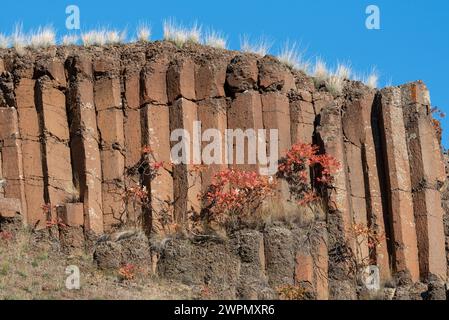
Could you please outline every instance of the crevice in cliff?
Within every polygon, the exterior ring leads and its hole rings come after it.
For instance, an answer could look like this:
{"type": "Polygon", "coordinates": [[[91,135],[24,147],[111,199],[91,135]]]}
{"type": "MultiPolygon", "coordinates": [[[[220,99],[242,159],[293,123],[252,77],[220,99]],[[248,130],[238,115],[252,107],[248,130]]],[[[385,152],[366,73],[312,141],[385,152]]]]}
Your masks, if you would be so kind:
{"type": "Polygon", "coordinates": [[[72,165],[72,174],[74,186],[79,190],[79,201],[84,203],[85,197],[85,190],[87,189],[86,180],[87,180],[84,160],[85,156],[85,151],[82,146],[83,142],[81,122],[81,101],[80,101],[77,93],[79,84],[78,73],[75,66],[75,58],[72,57],[67,60],[65,64],[65,68],[67,71],[68,76],[67,80],[66,101],[66,105],[69,130],[69,135],[70,153],[72,165]]]}
{"type": "MultiPolygon", "coordinates": [[[[370,187],[370,182],[368,168],[368,163],[366,155],[366,147],[362,142],[361,152],[362,160],[361,158],[363,169],[363,177],[365,190],[365,198],[367,217],[368,228],[371,229],[378,230],[378,227],[376,225],[376,218],[372,205],[370,187]]],[[[372,250],[370,250],[370,260],[377,263],[377,246],[372,250]]]]}
{"type": "MultiPolygon", "coordinates": [[[[43,108],[42,91],[42,83],[40,79],[38,79],[35,84],[34,93],[34,99],[37,113],[38,117],[39,135],[40,145],[41,159],[41,163],[43,175],[44,193],[44,200],[46,204],[50,204],[49,185],[49,180],[47,160],[47,150],[45,128],[43,108]]],[[[50,221],[52,217],[47,215],[47,221],[50,221]]],[[[51,209],[49,213],[51,215],[51,209]]]]}
{"type": "Polygon", "coordinates": [[[66,107],[67,123],[69,131],[69,138],[67,143],[70,149],[70,157],[72,178],[72,182],[74,189],[78,191],[78,201],[82,203],[83,195],[81,192],[80,178],[75,169],[77,165],[76,160],[73,155],[72,144],[73,146],[73,139],[72,130],[74,123],[75,116],[73,110],[72,105],[75,104],[75,100],[72,95],[73,95],[71,88],[72,84],[70,78],[70,71],[66,70],[71,66],[66,60],[64,64],[64,70],[68,72],[66,72],[66,80],[67,86],[65,90],[65,99],[66,107]]]}
{"type": "Polygon", "coordinates": [[[393,232],[392,217],[390,185],[388,177],[388,164],[385,145],[386,145],[385,130],[381,114],[382,112],[382,95],[378,92],[375,97],[374,100],[371,113],[371,127],[373,131],[373,136],[376,158],[376,162],[378,173],[381,196],[383,212],[385,235],[387,242],[387,249],[391,266],[395,265],[394,235],[393,232]]]}

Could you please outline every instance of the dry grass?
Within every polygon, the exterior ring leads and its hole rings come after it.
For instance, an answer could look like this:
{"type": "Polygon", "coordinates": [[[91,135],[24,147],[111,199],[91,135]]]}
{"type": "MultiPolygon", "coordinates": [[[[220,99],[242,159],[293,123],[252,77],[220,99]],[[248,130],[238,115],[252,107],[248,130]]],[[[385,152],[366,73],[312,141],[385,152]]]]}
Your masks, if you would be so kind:
{"type": "Polygon", "coordinates": [[[62,39],[61,43],[66,46],[71,45],[77,45],[80,39],[81,38],[77,35],[64,35],[62,39]]]}
{"type": "Polygon", "coordinates": [[[327,89],[332,95],[337,96],[342,94],[345,82],[344,83],[344,78],[338,76],[334,74],[331,74],[325,81],[325,85],[327,89]]]}
{"type": "Polygon", "coordinates": [[[97,30],[92,30],[81,34],[81,39],[84,46],[103,45],[106,43],[106,38],[104,32],[97,30]]]}
{"type": "Polygon", "coordinates": [[[117,44],[124,43],[126,40],[126,30],[122,31],[112,30],[106,32],[106,43],[109,44],[117,44]]]}
{"type": "Polygon", "coordinates": [[[136,33],[137,37],[137,41],[142,42],[146,42],[150,41],[151,35],[151,27],[146,23],[140,23],[138,27],[137,28],[136,33]]]}
{"type": "Polygon", "coordinates": [[[349,66],[342,64],[338,64],[335,74],[338,77],[349,80],[351,78],[352,72],[351,68],[349,66]]]}
{"type": "Polygon", "coordinates": [[[374,89],[378,87],[378,82],[379,78],[378,73],[374,70],[364,79],[364,83],[369,87],[372,89],[374,89]]]}
{"type": "Polygon", "coordinates": [[[317,58],[314,69],[313,74],[316,87],[317,86],[322,85],[327,79],[329,75],[329,72],[326,64],[321,58],[317,58]]]}
{"type": "Polygon", "coordinates": [[[326,216],[323,203],[320,201],[315,202],[305,206],[301,206],[293,202],[280,202],[280,200],[275,198],[271,198],[266,200],[263,204],[261,212],[261,219],[268,225],[274,222],[283,222],[291,224],[297,224],[301,226],[308,226],[316,220],[325,220],[326,216]]]}
{"type": "Polygon", "coordinates": [[[318,88],[324,84],[326,88],[329,92],[335,96],[341,95],[345,86],[345,81],[349,80],[351,76],[352,72],[350,67],[342,64],[338,64],[336,69],[331,72],[327,67],[325,62],[319,58],[318,58],[316,62],[313,75],[314,79],[315,86],[318,88]]]}
{"type": "Polygon", "coordinates": [[[10,44],[16,51],[19,55],[24,55],[25,53],[25,48],[27,44],[27,38],[25,34],[23,32],[23,25],[19,23],[15,25],[13,32],[10,37],[10,44]]]}
{"type": "MultiPolygon", "coordinates": [[[[378,86],[379,79],[379,75],[375,68],[373,68],[370,73],[366,74],[361,73],[361,74],[354,75],[351,80],[363,82],[365,85],[372,89],[376,89],[378,86]]],[[[392,81],[391,77],[389,81],[386,85],[387,87],[392,86],[392,81]]]]}
{"type": "MultiPolygon", "coordinates": [[[[324,61],[318,57],[312,71],[309,60],[304,59],[304,54],[295,42],[290,43],[287,41],[281,49],[277,57],[279,61],[294,70],[299,70],[312,75],[317,88],[324,86],[334,95],[341,95],[346,81],[347,80],[361,81],[373,89],[378,88],[379,76],[374,69],[369,75],[357,77],[348,66],[339,63],[335,70],[329,70],[324,61]]],[[[189,27],[176,23],[174,19],[170,19],[163,22],[163,40],[174,42],[179,48],[188,43],[201,43],[218,49],[227,49],[228,42],[226,37],[212,29],[205,34],[203,39],[201,26],[195,22],[189,27]]],[[[21,23],[17,23],[9,36],[0,33],[0,50],[10,47],[14,48],[19,55],[25,55],[27,47],[36,48],[45,48],[56,44],[56,33],[51,26],[40,27],[37,31],[25,34],[21,23]]],[[[102,46],[110,44],[126,43],[126,31],[110,30],[106,28],[100,28],[82,33],[80,37],[76,35],[64,35],[61,41],[62,45],[76,45],[80,43],[85,46],[102,46]]],[[[252,39],[248,36],[244,35],[240,42],[241,51],[264,56],[268,54],[273,43],[266,38],[252,39]]],[[[141,23],[137,26],[135,39],[139,42],[145,42],[150,41],[152,33],[151,27],[146,23],[141,23]]]]}
{"type": "Polygon", "coordinates": [[[201,27],[196,22],[189,28],[183,26],[170,19],[163,22],[163,32],[164,40],[174,42],[178,47],[182,47],[185,44],[189,42],[194,43],[201,43],[201,27]]]}
{"type": "Polygon", "coordinates": [[[47,26],[45,27],[39,27],[37,31],[32,33],[29,37],[29,46],[33,48],[46,48],[48,47],[56,44],[56,34],[54,30],[51,26],[47,26]]]}
{"type": "Polygon", "coordinates": [[[250,40],[249,36],[245,35],[241,38],[240,45],[240,47],[243,52],[253,53],[259,55],[259,56],[263,56],[267,55],[269,51],[272,46],[272,44],[269,40],[264,37],[260,37],[260,38],[254,41],[250,40]]]}
{"type": "Polygon", "coordinates": [[[288,66],[289,68],[303,71],[307,73],[309,72],[310,62],[304,59],[303,54],[299,49],[297,43],[293,43],[291,44],[287,41],[282,48],[278,56],[277,55],[278,60],[288,66]]]}
{"type": "Polygon", "coordinates": [[[109,44],[116,44],[123,43],[126,39],[126,31],[111,30],[105,29],[97,29],[95,30],[91,30],[82,34],[81,39],[84,46],[101,46],[109,44]]]}
{"type": "Polygon", "coordinates": [[[7,36],[1,33],[0,34],[0,49],[5,49],[7,48],[9,44],[9,40],[7,36]]]}
{"type": "Polygon", "coordinates": [[[227,39],[220,33],[212,30],[207,33],[206,32],[205,40],[205,44],[212,47],[220,49],[226,49],[227,47],[227,39]]]}
{"type": "Polygon", "coordinates": [[[150,275],[137,274],[133,280],[123,281],[119,274],[119,270],[107,272],[98,270],[92,262],[91,255],[83,254],[65,256],[56,250],[51,242],[42,239],[36,240],[30,232],[22,231],[14,235],[14,239],[8,240],[0,239],[0,300],[37,299],[43,300],[56,299],[108,299],[115,300],[142,299],[146,300],[159,299],[189,299],[196,298],[196,292],[190,287],[177,283],[167,282],[150,275]],[[64,286],[67,276],[65,272],[66,266],[75,265],[80,269],[80,290],[69,290],[64,286]]]}

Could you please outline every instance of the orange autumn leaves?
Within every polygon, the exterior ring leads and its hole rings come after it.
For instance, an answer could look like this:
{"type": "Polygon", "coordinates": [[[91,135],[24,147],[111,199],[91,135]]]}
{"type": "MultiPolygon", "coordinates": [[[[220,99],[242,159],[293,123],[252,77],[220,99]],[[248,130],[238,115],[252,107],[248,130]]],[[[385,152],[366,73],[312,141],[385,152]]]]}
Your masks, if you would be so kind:
{"type": "MultiPolygon", "coordinates": [[[[315,192],[319,187],[331,184],[334,174],[339,170],[340,165],[336,159],[326,154],[320,154],[317,146],[299,143],[292,146],[284,158],[279,161],[278,172],[274,177],[265,176],[253,171],[243,171],[232,169],[223,170],[215,174],[207,191],[198,195],[207,211],[207,220],[223,223],[230,217],[237,217],[241,218],[255,213],[265,199],[273,195],[279,180],[285,180],[289,187],[292,198],[301,206],[305,206],[320,198],[315,192]]],[[[159,170],[168,170],[174,166],[170,163],[158,162],[154,159],[152,148],[144,146],[142,153],[144,161],[145,175],[153,179],[159,174],[159,170]]],[[[150,203],[149,194],[144,186],[129,187],[127,196],[135,199],[142,203],[150,203]]],[[[203,166],[192,166],[192,171],[201,174],[204,169],[203,166]]]]}
{"type": "Polygon", "coordinates": [[[299,143],[294,145],[280,161],[278,169],[277,177],[284,180],[288,183],[291,195],[297,201],[299,205],[304,206],[318,199],[313,187],[326,186],[332,183],[333,176],[340,168],[340,163],[332,156],[325,154],[319,154],[319,148],[313,145],[299,143]]]}
{"type": "Polygon", "coordinates": [[[222,222],[227,216],[244,216],[249,214],[257,209],[267,197],[273,193],[275,185],[272,179],[266,176],[262,176],[258,173],[254,172],[248,172],[229,169],[218,172],[214,177],[211,185],[203,197],[205,201],[206,205],[209,209],[209,218],[218,222],[222,222]]]}
{"type": "MultiPolygon", "coordinates": [[[[218,222],[223,222],[228,216],[237,216],[242,217],[254,213],[264,200],[273,194],[277,183],[274,177],[263,176],[255,172],[247,172],[229,169],[216,173],[208,191],[203,196],[209,211],[209,218],[218,222]]],[[[294,145],[280,161],[276,178],[284,180],[288,183],[292,198],[302,207],[320,199],[315,192],[314,186],[327,186],[333,181],[333,176],[340,168],[339,162],[331,156],[324,154],[319,154],[319,147],[312,145],[299,143],[294,145]]]]}

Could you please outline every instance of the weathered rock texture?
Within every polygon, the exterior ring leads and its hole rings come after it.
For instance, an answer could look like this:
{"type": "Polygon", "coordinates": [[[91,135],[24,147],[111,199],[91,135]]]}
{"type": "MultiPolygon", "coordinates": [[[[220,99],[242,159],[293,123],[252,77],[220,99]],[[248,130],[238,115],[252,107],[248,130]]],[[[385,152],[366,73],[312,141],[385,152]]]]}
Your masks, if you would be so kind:
{"type": "MultiPolygon", "coordinates": [[[[433,126],[429,93],[423,83],[419,82],[377,90],[370,89],[358,82],[348,82],[343,94],[335,98],[323,88],[316,89],[311,79],[299,72],[293,72],[273,58],[190,45],[180,49],[167,41],[148,44],[87,48],[61,47],[29,52],[21,57],[8,50],[0,51],[0,174],[4,182],[0,188],[0,215],[7,218],[19,213],[27,225],[41,229],[54,220],[99,236],[125,223],[143,222],[146,234],[164,234],[164,218],[171,217],[180,225],[188,223],[189,214],[201,208],[197,195],[209,185],[213,174],[227,165],[213,165],[200,175],[193,172],[190,164],[176,164],[171,172],[164,172],[155,179],[148,179],[139,167],[142,146],[151,146],[157,161],[170,161],[170,132],[183,127],[193,134],[193,121],[202,120],[203,132],[209,128],[226,129],[279,129],[279,151],[281,155],[295,142],[315,143],[325,152],[337,158],[343,166],[331,187],[322,194],[326,203],[326,215],[318,215],[294,229],[273,225],[260,230],[243,230],[233,234],[230,242],[195,245],[183,240],[172,241],[160,252],[159,273],[193,283],[220,283],[223,296],[256,298],[283,284],[309,284],[315,298],[356,298],[357,278],[344,259],[347,254],[369,255],[368,244],[359,245],[351,235],[352,225],[365,225],[386,236],[368,259],[379,267],[383,282],[395,277],[401,285],[424,282],[434,289],[447,281],[448,203],[446,174],[438,136],[433,126]],[[123,199],[125,192],[137,184],[145,185],[151,194],[153,210],[146,210],[123,199]],[[162,207],[176,199],[174,208],[164,211],[162,207]],[[43,204],[50,204],[58,209],[42,210],[43,204]]],[[[106,242],[96,254],[107,255],[115,246],[106,242]]],[[[238,169],[257,170],[261,164],[238,164],[238,169]]],[[[279,190],[280,200],[289,195],[284,185],[279,190]]]]}

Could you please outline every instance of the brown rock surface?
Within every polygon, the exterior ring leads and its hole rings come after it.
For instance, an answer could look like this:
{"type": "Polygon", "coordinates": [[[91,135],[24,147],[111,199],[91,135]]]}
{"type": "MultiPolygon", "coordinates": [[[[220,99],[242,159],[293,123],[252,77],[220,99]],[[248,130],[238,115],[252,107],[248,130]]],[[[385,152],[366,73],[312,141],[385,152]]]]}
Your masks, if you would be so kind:
{"type": "MultiPolygon", "coordinates": [[[[75,241],[74,247],[80,248],[85,235],[109,232],[126,224],[135,225],[143,220],[146,235],[168,236],[167,224],[177,222],[182,229],[192,231],[189,216],[202,210],[198,195],[210,185],[214,174],[229,167],[255,172],[264,166],[257,159],[258,150],[249,148],[247,138],[233,141],[233,164],[215,162],[199,173],[197,165],[205,164],[201,152],[206,150],[209,142],[198,140],[199,149],[191,148],[195,129],[200,135],[216,128],[223,138],[227,129],[242,130],[279,129],[279,157],[295,143],[314,143],[342,164],[329,188],[315,188],[321,197],[323,210],[314,207],[310,218],[298,207],[287,213],[288,187],[280,185],[279,205],[262,222],[256,219],[254,230],[233,230],[230,243],[213,243],[206,241],[199,246],[184,239],[172,243],[173,254],[161,248],[153,257],[163,254],[157,267],[163,274],[201,285],[208,279],[228,297],[257,298],[272,297],[278,285],[310,282],[315,298],[356,298],[355,274],[348,274],[348,252],[367,258],[368,263],[379,266],[382,282],[395,277],[400,283],[398,297],[412,296],[411,291],[428,287],[428,297],[442,296],[441,283],[447,281],[449,225],[448,182],[440,145],[432,117],[429,91],[421,81],[398,87],[372,90],[358,82],[347,81],[343,95],[336,98],[323,87],[315,88],[313,80],[302,72],[291,70],[273,57],[227,51],[189,43],[181,48],[165,41],[103,47],[64,47],[30,52],[18,57],[13,50],[0,50],[0,215],[10,217],[19,212],[24,223],[42,229],[48,219],[60,217],[74,231],[60,231],[60,238],[65,242],[75,241]],[[169,140],[174,129],[185,129],[192,139],[185,145],[194,161],[172,166],[171,148],[178,142],[169,140]],[[370,251],[367,244],[357,245],[351,231],[355,224],[365,226],[382,236],[379,245],[370,251]],[[145,186],[150,194],[149,209],[124,200],[124,191],[139,184],[145,186]],[[150,177],[140,168],[144,146],[151,147],[156,162],[164,161],[164,168],[154,177],[150,177]],[[304,221],[321,224],[320,240],[307,247],[297,241],[305,230],[304,221]],[[235,148],[240,145],[244,147],[243,163],[235,163],[235,148]],[[48,202],[59,207],[48,217],[40,207],[48,202]],[[275,217],[290,218],[286,225],[276,224],[275,217]],[[207,261],[187,262],[201,257],[204,251],[207,261]],[[223,274],[226,283],[217,282],[223,274]],[[200,271],[186,270],[189,265],[200,271]],[[199,119],[201,128],[194,126],[199,119]]],[[[121,266],[128,244],[109,241],[101,245],[96,256],[107,256],[105,264],[121,266]]],[[[270,141],[263,135],[261,144],[263,151],[270,151],[270,141]]],[[[224,158],[226,146],[223,142],[220,158],[224,158]]],[[[248,138],[256,144],[257,138],[253,136],[248,138]]],[[[136,244],[146,242],[143,237],[136,244]]]]}
{"type": "Polygon", "coordinates": [[[391,212],[392,228],[395,244],[395,271],[408,273],[413,281],[419,281],[419,271],[417,238],[415,220],[413,213],[413,206],[410,167],[402,108],[401,107],[401,96],[399,88],[388,88],[381,91],[382,97],[382,119],[384,140],[386,153],[385,158],[388,170],[389,198],[389,203],[391,212]]]}

